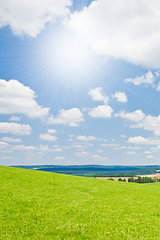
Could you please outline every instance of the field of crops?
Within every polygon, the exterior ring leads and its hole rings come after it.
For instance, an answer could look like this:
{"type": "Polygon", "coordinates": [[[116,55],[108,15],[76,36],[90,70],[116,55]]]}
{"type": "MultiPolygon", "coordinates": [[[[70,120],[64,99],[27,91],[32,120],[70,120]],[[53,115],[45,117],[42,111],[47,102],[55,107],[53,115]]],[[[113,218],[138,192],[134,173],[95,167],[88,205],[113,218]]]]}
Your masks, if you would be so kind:
{"type": "Polygon", "coordinates": [[[142,184],[133,183],[117,182],[92,178],[79,177],[53,173],[5,167],[0,167],[0,193],[1,197],[0,206],[0,239],[41,239],[45,240],[58,239],[78,239],[95,240],[100,239],[119,240],[131,239],[160,240],[160,183],[142,184]]]}

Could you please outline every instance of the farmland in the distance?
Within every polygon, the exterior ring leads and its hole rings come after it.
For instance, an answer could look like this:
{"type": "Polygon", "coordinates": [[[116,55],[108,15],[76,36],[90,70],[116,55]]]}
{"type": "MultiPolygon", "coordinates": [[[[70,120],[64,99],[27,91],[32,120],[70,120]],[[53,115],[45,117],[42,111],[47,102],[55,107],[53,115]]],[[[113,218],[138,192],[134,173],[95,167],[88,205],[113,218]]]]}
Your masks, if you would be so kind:
{"type": "Polygon", "coordinates": [[[65,239],[92,239],[117,240],[126,239],[130,240],[135,239],[156,240],[160,240],[160,183],[146,184],[127,183],[123,182],[106,181],[93,178],[88,178],[38,171],[23,169],[4,167],[0,167],[0,193],[1,197],[0,206],[1,213],[0,222],[0,239],[65,239]]]}

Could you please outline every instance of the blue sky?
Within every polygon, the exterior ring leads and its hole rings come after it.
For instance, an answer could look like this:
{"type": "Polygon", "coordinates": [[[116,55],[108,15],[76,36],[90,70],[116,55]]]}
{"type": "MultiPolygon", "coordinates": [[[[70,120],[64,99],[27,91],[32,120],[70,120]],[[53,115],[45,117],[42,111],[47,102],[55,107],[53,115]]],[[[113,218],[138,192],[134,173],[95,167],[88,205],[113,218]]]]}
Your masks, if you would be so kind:
{"type": "Polygon", "coordinates": [[[25,0],[21,2],[8,0],[0,2],[0,165],[75,164],[134,165],[147,165],[160,164],[159,158],[160,148],[160,112],[159,108],[160,96],[160,33],[159,29],[160,13],[160,4],[157,0],[145,2],[141,0],[129,1],[124,1],[115,0],[116,4],[109,0],[86,1],[54,0],[25,0]]]}

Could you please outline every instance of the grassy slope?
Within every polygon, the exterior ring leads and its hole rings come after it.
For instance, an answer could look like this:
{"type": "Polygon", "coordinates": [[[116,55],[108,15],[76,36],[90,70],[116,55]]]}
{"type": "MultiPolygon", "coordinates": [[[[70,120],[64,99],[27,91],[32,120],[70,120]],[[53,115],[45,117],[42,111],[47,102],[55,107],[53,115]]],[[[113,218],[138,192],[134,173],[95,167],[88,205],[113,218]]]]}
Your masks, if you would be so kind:
{"type": "Polygon", "coordinates": [[[0,167],[0,193],[2,198],[0,208],[2,216],[0,219],[0,239],[50,239],[87,239],[85,240],[110,239],[120,240],[127,239],[146,239],[144,240],[160,239],[160,183],[152,184],[146,184],[142,185],[134,183],[128,183],[108,181],[57,174],[46,172],[3,167],[0,167]]]}

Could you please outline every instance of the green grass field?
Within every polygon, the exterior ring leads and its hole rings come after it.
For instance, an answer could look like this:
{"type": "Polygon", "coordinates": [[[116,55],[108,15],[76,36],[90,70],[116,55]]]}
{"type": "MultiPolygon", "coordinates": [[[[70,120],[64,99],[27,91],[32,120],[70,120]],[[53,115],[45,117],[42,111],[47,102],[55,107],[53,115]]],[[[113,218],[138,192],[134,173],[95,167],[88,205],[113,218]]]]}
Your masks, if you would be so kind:
{"type": "Polygon", "coordinates": [[[1,198],[0,205],[0,239],[41,239],[46,240],[55,239],[84,239],[88,240],[107,239],[121,240],[126,239],[141,239],[150,240],[155,239],[160,240],[160,183],[148,184],[144,184],[117,182],[97,179],[71,176],[45,172],[5,167],[0,167],[0,194],[1,198]]]}

